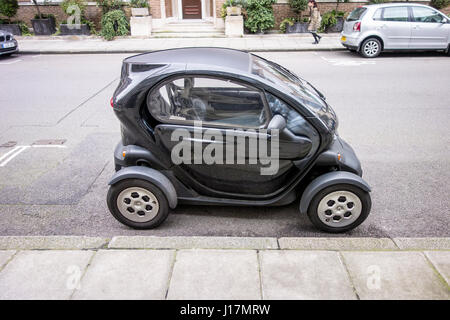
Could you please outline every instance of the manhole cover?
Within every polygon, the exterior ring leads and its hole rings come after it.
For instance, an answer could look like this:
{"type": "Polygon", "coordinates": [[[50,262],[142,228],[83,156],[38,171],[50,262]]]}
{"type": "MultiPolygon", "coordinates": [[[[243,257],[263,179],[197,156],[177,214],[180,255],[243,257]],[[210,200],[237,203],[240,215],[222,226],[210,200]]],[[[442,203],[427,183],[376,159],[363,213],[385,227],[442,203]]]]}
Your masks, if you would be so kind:
{"type": "Polygon", "coordinates": [[[4,142],[1,146],[0,144],[0,147],[8,148],[9,147],[13,147],[18,143],[15,141],[9,141],[5,143],[4,142]]]}
{"type": "Polygon", "coordinates": [[[32,145],[61,145],[65,143],[66,141],[66,139],[46,139],[42,140],[38,140],[32,143],[32,145]]]}

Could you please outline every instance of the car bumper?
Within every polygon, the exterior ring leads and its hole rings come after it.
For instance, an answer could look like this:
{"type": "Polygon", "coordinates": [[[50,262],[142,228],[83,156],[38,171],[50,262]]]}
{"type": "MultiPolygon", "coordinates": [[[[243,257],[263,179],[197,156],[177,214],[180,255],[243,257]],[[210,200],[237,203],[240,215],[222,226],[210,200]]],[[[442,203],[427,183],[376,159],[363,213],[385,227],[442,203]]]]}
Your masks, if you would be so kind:
{"type": "Polygon", "coordinates": [[[359,38],[357,35],[356,38],[353,34],[349,34],[341,33],[341,39],[340,37],[341,44],[345,47],[349,49],[353,49],[357,50],[359,47],[359,38]]]}
{"type": "Polygon", "coordinates": [[[16,42],[14,47],[6,48],[0,48],[0,55],[7,54],[15,53],[19,51],[18,45],[16,42]]]}

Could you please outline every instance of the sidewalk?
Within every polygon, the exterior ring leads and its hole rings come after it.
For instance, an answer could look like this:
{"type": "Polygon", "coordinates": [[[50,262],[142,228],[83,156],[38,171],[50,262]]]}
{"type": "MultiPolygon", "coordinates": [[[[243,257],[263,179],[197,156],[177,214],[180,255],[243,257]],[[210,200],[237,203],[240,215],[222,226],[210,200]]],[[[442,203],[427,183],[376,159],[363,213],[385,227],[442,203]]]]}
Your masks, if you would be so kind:
{"type": "Polygon", "coordinates": [[[342,50],[346,49],[341,45],[339,34],[323,34],[322,39],[318,45],[312,44],[313,40],[311,34],[293,35],[268,35],[260,36],[248,35],[241,38],[149,38],[142,39],[126,37],[122,38],[118,38],[113,41],[106,41],[97,36],[65,36],[43,37],[17,37],[19,44],[19,52],[36,54],[43,53],[138,53],[172,48],[187,47],[224,47],[255,52],[262,51],[300,51],[323,50],[342,50]]]}
{"type": "Polygon", "coordinates": [[[111,239],[96,237],[0,237],[0,299],[446,299],[450,299],[450,238],[239,238],[217,237],[115,237],[111,239]]]}

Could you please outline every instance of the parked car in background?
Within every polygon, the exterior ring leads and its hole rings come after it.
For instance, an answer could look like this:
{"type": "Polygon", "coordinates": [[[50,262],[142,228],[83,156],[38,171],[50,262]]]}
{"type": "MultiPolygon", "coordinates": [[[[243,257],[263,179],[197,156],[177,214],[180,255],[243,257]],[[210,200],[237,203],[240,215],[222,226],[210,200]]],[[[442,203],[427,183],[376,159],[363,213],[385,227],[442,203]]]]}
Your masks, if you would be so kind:
{"type": "Polygon", "coordinates": [[[5,55],[9,55],[13,53],[18,52],[18,44],[11,33],[0,30],[0,56],[5,55]]]}
{"type": "Polygon", "coordinates": [[[389,3],[385,4],[378,4],[359,7],[353,10],[346,20],[341,35],[341,42],[348,50],[359,52],[363,57],[370,58],[377,57],[382,51],[411,50],[443,50],[449,53],[450,39],[450,18],[444,14],[433,8],[425,5],[406,3],[389,3]]]}

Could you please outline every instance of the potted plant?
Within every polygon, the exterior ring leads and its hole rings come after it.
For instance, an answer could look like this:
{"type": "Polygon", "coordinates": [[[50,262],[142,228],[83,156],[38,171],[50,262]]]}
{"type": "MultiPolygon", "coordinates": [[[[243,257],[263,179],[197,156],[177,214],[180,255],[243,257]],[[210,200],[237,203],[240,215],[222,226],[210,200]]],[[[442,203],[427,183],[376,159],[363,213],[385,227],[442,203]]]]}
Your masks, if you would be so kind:
{"type": "Polygon", "coordinates": [[[105,39],[109,41],[114,39],[114,37],[119,36],[124,36],[129,34],[129,23],[123,10],[116,9],[118,10],[113,10],[106,13],[102,16],[101,24],[102,28],[101,32],[101,36],[105,39]]]}
{"type": "MultiPolygon", "coordinates": [[[[336,14],[336,25],[331,28],[330,32],[341,32],[343,29],[344,21],[345,19],[344,18],[345,12],[341,11],[340,12],[338,8],[340,2],[348,3],[350,1],[348,0],[336,0],[336,6],[335,10],[336,14]]],[[[381,0],[384,1],[386,0],[381,0]]]]}
{"type": "Polygon", "coordinates": [[[37,11],[37,13],[34,18],[31,21],[35,35],[51,35],[55,33],[56,31],[56,23],[55,18],[53,15],[49,14],[48,15],[40,13],[39,5],[37,4],[37,0],[32,0],[33,3],[37,11]]]}
{"type": "Polygon", "coordinates": [[[149,5],[147,1],[148,0],[132,0],[130,1],[131,13],[133,17],[144,16],[149,16],[149,5]]]}
{"type": "Polygon", "coordinates": [[[308,19],[306,18],[302,18],[303,11],[307,9],[308,0],[289,0],[289,4],[291,8],[297,15],[296,19],[294,19],[292,24],[290,24],[286,25],[285,32],[288,33],[303,33],[307,32],[308,24],[308,19]]]}
{"type": "Polygon", "coordinates": [[[1,20],[0,23],[0,30],[6,31],[11,33],[14,35],[22,35],[21,29],[18,23],[12,23],[11,18],[16,15],[18,8],[18,4],[17,0],[0,0],[0,15],[6,16],[9,19],[5,20],[1,20]]]}
{"type": "Polygon", "coordinates": [[[343,27],[345,12],[333,10],[323,14],[322,19],[321,26],[319,30],[319,31],[324,32],[341,32],[343,28],[343,27]]]}
{"type": "Polygon", "coordinates": [[[250,32],[255,33],[263,34],[267,30],[273,28],[275,24],[275,20],[272,6],[277,0],[248,0],[246,8],[247,14],[247,18],[245,22],[245,26],[250,32]]]}
{"type": "Polygon", "coordinates": [[[90,35],[91,29],[94,30],[94,24],[85,18],[86,2],[83,0],[64,0],[60,5],[62,9],[69,17],[66,24],[62,23],[60,25],[60,35],[90,35]]]}

